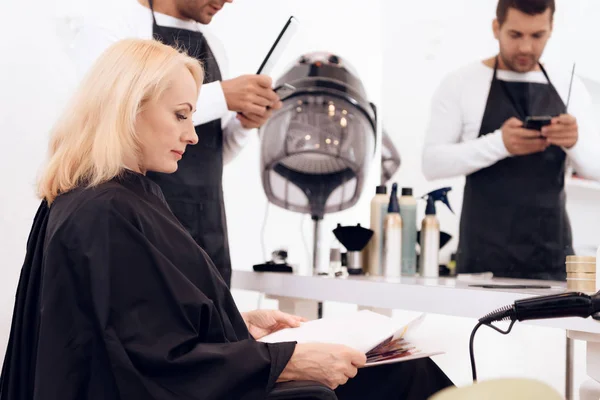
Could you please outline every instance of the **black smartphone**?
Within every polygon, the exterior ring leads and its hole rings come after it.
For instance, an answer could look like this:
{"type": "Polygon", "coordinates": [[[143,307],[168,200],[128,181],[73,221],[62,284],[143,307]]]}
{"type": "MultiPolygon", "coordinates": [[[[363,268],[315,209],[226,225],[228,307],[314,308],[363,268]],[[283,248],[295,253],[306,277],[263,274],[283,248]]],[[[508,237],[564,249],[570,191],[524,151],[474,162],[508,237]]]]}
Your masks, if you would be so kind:
{"type": "Polygon", "coordinates": [[[553,117],[551,116],[527,116],[524,123],[524,128],[527,129],[540,131],[544,125],[545,126],[550,125],[553,117]]]}

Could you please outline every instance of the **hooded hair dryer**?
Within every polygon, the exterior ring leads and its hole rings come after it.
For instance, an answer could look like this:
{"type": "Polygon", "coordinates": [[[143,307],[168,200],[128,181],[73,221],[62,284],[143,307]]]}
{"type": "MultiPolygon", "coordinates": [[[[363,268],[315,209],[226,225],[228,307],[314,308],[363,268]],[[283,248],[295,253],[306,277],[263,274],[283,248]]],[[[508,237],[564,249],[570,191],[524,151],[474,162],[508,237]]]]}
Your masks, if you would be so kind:
{"type": "Polygon", "coordinates": [[[319,238],[319,221],[328,213],[342,211],[356,204],[362,191],[375,151],[377,135],[376,112],[375,106],[367,100],[366,92],[353,67],[339,55],[323,52],[315,52],[300,56],[293,64],[275,83],[275,89],[284,104],[259,130],[261,145],[261,179],[266,196],[270,202],[285,209],[311,215],[314,223],[313,271],[323,270],[319,264],[318,244],[319,238]]]}
{"type": "Polygon", "coordinates": [[[371,161],[374,155],[376,142],[376,117],[374,105],[368,101],[362,84],[352,67],[341,57],[329,53],[317,52],[301,56],[293,65],[274,85],[283,103],[283,107],[274,114],[259,131],[261,139],[261,176],[265,193],[272,203],[289,210],[308,214],[320,219],[327,213],[342,211],[354,205],[359,199],[371,161]]]}

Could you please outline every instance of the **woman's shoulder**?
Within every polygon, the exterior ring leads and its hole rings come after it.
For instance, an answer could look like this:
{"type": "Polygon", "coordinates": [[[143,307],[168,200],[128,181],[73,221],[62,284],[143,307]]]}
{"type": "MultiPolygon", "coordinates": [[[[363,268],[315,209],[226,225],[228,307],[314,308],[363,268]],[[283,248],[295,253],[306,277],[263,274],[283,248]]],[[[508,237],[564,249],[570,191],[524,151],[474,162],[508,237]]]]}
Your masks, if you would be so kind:
{"type": "Polygon", "coordinates": [[[58,196],[52,204],[50,208],[51,214],[55,223],[60,224],[71,223],[78,226],[82,225],[87,226],[107,219],[111,219],[118,215],[125,217],[134,217],[139,210],[139,205],[136,201],[136,197],[125,187],[114,181],[109,181],[93,187],[80,187],[58,196]]]}
{"type": "Polygon", "coordinates": [[[79,187],[57,197],[56,204],[63,202],[78,203],[85,206],[101,207],[105,205],[127,205],[133,200],[130,192],[126,187],[114,180],[111,180],[92,187],[79,187]]]}

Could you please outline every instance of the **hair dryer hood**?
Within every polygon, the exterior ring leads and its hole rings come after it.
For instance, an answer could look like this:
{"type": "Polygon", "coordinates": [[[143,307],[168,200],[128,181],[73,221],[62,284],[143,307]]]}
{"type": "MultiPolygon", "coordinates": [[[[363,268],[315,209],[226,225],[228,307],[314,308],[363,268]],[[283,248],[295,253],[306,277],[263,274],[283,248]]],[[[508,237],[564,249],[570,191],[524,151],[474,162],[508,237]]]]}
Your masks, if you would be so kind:
{"type": "Polygon", "coordinates": [[[352,206],[358,201],[375,151],[376,141],[376,111],[374,105],[367,100],[364,88],[351,66],[340,57],[329,53],[317,52],[301,56],[274,85],[283,103],[282,109],[276,111],[259,132],[261,143],[261,176],[264,189],[269,201],[288,210],[310,214],[321,219],[325,213],[341,211],[352,206]]]}

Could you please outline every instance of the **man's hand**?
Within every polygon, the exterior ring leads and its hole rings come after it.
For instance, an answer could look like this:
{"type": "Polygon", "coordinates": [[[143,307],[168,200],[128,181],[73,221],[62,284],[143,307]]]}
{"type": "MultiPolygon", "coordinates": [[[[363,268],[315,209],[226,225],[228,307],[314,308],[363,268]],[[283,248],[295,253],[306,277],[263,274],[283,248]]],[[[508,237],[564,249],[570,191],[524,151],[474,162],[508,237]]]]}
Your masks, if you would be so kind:
{"type": "MultiPolygon", "coordinates": [[[[238,120],[240,120],[242,127],[246,129],[253,129],[261,127],[272,115],[272,111],[268,110],[265,114],[261,115],[254,114],[250,113],[243,114],[239,114],[236,116],[238,120]]],[[[282,102],[277,103],[272,109],[276,110],[282,107],[282,102]]]]}
{"type": "Polygon", "coordinates": [[[567,114],[561,114],[560,116],[553,118],[551,124],[542,128],[541,134],[546,138],[548,143],[554,145],[570,149],[578,142],[578,125],[575,117],[567,114]]]}
{"type": "Polygon", "coordinates": [[[269,334],[285,328],[295,327],[299,327],[301,322],[306,322],[305,318],[284,313],[278,310],[257,310],[241,314],[252,336],[257,340],[269,334]]]}
{"type": "Polygon", "coordinates": [[[272,88],[272,80],[269,76],[263,75],[244,75],[233,79],[222,81],[221,83],[228,109],[236,112],[245,114],[246,118],[251,121],[265,117],[268,111],[268,108],[277,109],[281,107],[281,102],[279,98],[272,88]]]}
{"type": "Polygon", "coordinates": [[[512,117],[505,122],[501,128],[503,141],[506,148],[511,155],[525,155],[532,154],[544,151],[549,145],[548,141],[543,137],[539,131],[527,129],[523,128],[523,122],[514,117],[512,117]]]}

